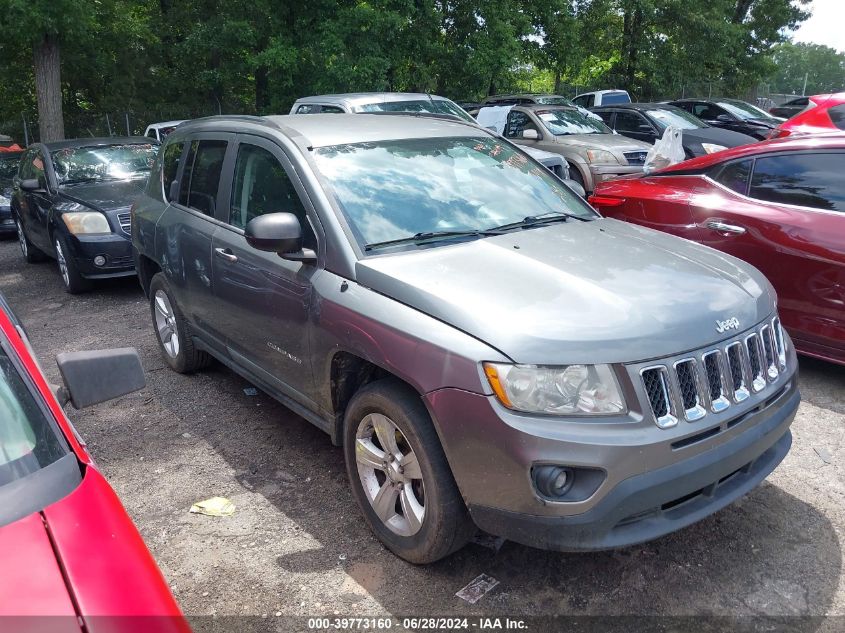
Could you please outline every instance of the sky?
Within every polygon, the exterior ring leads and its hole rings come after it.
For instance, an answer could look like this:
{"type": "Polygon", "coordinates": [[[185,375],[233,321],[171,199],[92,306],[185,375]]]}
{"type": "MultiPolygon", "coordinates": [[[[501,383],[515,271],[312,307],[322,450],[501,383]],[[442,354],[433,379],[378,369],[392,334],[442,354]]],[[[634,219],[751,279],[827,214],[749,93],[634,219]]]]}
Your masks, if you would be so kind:
{"type": "Polygon", "coordinates": [[[807,21],[803,22],[793,34],[793,41],[821,44],[831,47],[841,52],[845,52],[845,0],[813,0],[810,6],[812,15],[807,21]]]}

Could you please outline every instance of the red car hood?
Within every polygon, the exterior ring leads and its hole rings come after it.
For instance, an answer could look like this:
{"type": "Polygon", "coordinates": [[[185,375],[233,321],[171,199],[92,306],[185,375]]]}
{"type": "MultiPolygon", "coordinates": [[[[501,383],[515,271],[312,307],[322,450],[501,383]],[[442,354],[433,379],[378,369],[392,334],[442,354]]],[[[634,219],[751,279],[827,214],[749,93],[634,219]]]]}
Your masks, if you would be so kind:
{"type": "Polygon", "coordinates": [[[0,528],[0,550],[4,559],[0,576],[0,616],[20,616],[18,631],[78,632],[80,628],[77,616],[81,616],[89,633],[121,632],[190,633],[190,629],[157,566],[116,495],[104,478],[95,468],[88,467],[81,483],[71,494],[40,511],[0,528]],[[66,616],[37,619],[29,616],[66,616]]]}

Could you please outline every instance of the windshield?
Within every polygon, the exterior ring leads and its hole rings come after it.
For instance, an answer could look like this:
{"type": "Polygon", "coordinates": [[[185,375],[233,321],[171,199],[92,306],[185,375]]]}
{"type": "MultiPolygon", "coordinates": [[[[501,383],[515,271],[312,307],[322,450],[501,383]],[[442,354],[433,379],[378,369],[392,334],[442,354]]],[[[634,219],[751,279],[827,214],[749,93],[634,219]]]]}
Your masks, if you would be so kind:
{"type": "Polygon", "coordinates": [[[564,97],[558,96],[546,96],[542,97],[536,97],[534,102],[538,104],[549,105],[561,105],[566,106],[575,107],[575,104],[570,100],[564,97]]]}
{"type": "Polygon", "coordinates": [[[9,153],[11,154],[0,153],[0,187],[11,184],[13,177],[17,174],[20,157],[20,153],[9,153]]]}
{"type": "Polygon", "coordinates": [[[571,213],[587,219],[597,217],[592,210],[544,167],[530,159],[509,144],[492,137],[395,140],[325,147],[314,151],[317,166],[328,182],[351,229],[362,248],[369,245],[430,232],[453,231],[485,231],[532,216],[554,213],[571,213]]]}
{"type": "Polygon", "coordinates": [[[612,132],[600,119],[586,116],[577,110],[561,110],[540,110],[535,112],[537,116],[548,130],[556,136],[575,134],[611,134],[612,132]]]}
{"type": "Polygon", "coordinates": [[[4,351],[0,350],[0,489],[14,481],[20,479],[53,463],[68,453],[69,450],[47,419],[22,378],[4,351]]]}
{"type": "Polygon", "coordinates": [[[661,108],[646,111],[648,114],[661,129],[665,129],[669,126],[674,126],[680,129],[698,129],[707,127],[704,123],[691,114],[679,108],[665,109],[661,108]]]}
{"type": "Polygon", "coordinates": [[[419,100],[394,101],[365,104],[357,107],[359,112],[423,112],[452,115],[469,122],[475,123],[474,119],[461,108],[452,102],[444,99],[423,99],[419,100]]]}
{"type": "Polygon", "coordinates": [[[147,177],[157,152],[157,146],[145,143],[137,144],[121,144],[101,146],[66,148],[53,151],[51,155],[54,167],[59,184],[70,184],[77,182],[120,180],[147,177]]]}
{"type": "Polygon", "coordinates": [[[718,101],[718,105],[729,111],[732,114],[741,119],[774,119],[770,114],[759,108],[750,104],[740,101],[718,101]]]}

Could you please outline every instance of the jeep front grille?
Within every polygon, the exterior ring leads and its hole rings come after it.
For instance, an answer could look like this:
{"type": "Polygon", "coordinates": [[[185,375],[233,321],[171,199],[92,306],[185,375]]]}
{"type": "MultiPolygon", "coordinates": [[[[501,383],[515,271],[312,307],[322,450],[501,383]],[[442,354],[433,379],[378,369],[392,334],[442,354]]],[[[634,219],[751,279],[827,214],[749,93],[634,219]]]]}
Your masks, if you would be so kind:
{"type": "Polygon", "coordinates": [[[776,381],[786,367],[785,341],[779,320],[776,318],[761,325],[742,339],[730,341],[719,348],[706,349],[670,364],[655,364],[639,371],[650,407],[658,426],[665,428],[675,425],[681,417],[691,422],[704,418],[708,413],[718,413],[749,398],[750,394],[760,392],[776,381]]]}

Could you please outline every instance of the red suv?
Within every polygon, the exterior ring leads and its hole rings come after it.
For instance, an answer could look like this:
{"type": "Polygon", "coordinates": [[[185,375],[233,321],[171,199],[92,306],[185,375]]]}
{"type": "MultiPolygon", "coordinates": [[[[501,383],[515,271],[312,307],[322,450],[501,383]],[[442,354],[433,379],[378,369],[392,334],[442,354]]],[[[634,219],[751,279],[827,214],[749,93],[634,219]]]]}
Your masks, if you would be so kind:
{"type": "Polygon", "coordinates": [[[647,176],[600,183],[589,201],[605,215],[674,234],[715,248],[753,264],[767,276],[778,292],[780,314],[799,352],[845,365],[845,177],[845,133],[819,136],[773,140],[723,151],[684,162],[647,176]]]}

